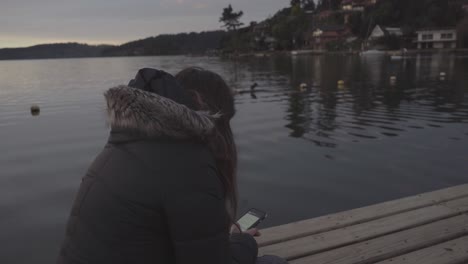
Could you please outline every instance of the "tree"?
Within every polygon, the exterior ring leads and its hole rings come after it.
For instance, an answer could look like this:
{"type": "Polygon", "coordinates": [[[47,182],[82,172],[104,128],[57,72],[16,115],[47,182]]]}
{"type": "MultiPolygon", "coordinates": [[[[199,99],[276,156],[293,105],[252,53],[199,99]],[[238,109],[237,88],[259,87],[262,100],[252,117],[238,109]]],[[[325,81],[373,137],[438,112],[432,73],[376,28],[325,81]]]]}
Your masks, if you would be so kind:
{"type": "Polygon", "coordinates": [[[225,27],[230,31],[235,30],[239,27],[243,25],[244,24],[238,20],[243,16],[243,11],[235,12],[234,12],[232,7],[230,3],[228,7],[223,9],[223,12],[221,17],[219,21],[220,22],[224,23],[223,27],[225,27]]]}
{"type": "Polygon", "coordinates": [[[316,7],[315,2],[314,0],[291,0],[290,3],[291,7],[294,8],[302,9],[307,10],[315,10],[316,7]]]}
{"type": "Polygon", "coordinates": [[[458,48],[468,48],[468,16],[460,22],[458,26],[458,40],[459,38],[458,48]]]}
{"type": "Polygon", "coordinates": [[[291,7],[295,7],[296,6],[301,5],[301,0],[291,0],[290,3],[291,7]]]}
{"type": "Polygon", "coordinates": [[[314,11],[316,7],[315,2],[314,0],[302,0],[302,6],[304,10],[307,10],[314,11]]]}
{"type": "Polygon", "coordinates": [[[398,37],[393,35],[387,35],[385,36],[380,38],[376,41],[377,43],[378,44],[383,45],[388,49],[393,50],[397,50],[401,48],[402,46],[402,42],[401,38],[398,37]]]}
{"type": "Polygon", "coordinates": [[[298,48],[302,45],[303,35],[307,28],[308,24],[308,20],[303,11],[300,8],[299,11],[296,15],[290,14],[277,14],[274,18],[272,22],[272,35],[277,39],[278,43],[278,48],[283,49],[289,49],[298,48]]]}
{"type": "Polygon", "coordinates": [[[341,2],[341,0],[319,0],[317,5],[317,9],[322,10],[338,10],[340,6],[341,2]]]}
{"type": "Polygon", "coordinates": [[[366,36],[367,32],[367,31],[365,28],[366,25],[363,20],[363,16],[359,13],[354,13],[350,15],[348,22],[349,25],[353,34],[362,38],[366,38],[369,36],[366,36]]]}
{"type": "Polygon", "coordinates": [[[301,15],[303,11],[302,10],[300,6],[301,5],[296,5],[292,7],[291,8],[291,16],[297,16],[301,15]]]}

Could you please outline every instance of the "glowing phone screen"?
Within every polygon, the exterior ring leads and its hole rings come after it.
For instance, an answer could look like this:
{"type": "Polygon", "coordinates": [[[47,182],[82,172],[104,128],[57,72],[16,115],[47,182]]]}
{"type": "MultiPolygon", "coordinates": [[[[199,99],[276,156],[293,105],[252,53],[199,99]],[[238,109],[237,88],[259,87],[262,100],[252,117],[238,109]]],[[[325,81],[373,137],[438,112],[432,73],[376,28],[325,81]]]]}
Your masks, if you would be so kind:
{"type": "Polygon", "coordinates": [[[259,217],[256,216],[249,213],[248,213],[238,220],[238,224],[240,225],[241,231],[245,231],[247,230],[259,220],[259,217]]]}

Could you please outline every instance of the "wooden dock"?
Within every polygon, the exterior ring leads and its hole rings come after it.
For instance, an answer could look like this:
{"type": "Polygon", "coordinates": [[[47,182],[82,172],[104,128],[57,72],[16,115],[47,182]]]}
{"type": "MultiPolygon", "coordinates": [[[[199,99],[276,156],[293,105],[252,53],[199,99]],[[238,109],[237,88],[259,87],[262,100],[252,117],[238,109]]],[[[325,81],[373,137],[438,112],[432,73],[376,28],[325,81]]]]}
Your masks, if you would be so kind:
{"type": "Polygon", "coordinates": [[[369,263],[390,264],[401,263],[410,264],[451,264],[468,263],[468,184],[428,193],[343,212],[262,230],[262,236],[257,239],[260,249],[260,255],[277,255],[285,258],[292,264],[365,264],[369,263]]]}

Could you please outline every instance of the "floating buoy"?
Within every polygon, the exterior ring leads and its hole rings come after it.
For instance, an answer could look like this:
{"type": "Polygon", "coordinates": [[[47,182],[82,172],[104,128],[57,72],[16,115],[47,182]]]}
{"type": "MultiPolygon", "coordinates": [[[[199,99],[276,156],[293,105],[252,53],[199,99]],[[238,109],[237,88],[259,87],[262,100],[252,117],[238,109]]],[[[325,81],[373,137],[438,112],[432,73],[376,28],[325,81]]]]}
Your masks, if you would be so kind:
{"type": "Polygon", "coordinates": [[[445,72],[441,72],[440,75],[440,79],[441,81],[445,80],[446,76],[446,73],[445,72]]]}
{"type": "Polygon", "coordinates": [[[301,83],[299,87],[299,88],[301,91],[305,91],[307,89],[308,85],[305,83],[301,83]]]}
{"type": "Polygon", "coordinates": [[[346,84],[345,83],[343,80],[340,80],[336,83],[340,86],[341,84],[341,86],[346,84]]]}
{"type": "Polygon", "coordinates": [[[397,77],[395,76],[391,76],[390,79],[390,85],[395,85],[397,81],[397,77]]]}
{"type": "Polygon", "coordinates": [[[32,105],[30,110],[32,115],[34,116],[38,116],[40,113],[40,107],[37,105],[32,105]]]}

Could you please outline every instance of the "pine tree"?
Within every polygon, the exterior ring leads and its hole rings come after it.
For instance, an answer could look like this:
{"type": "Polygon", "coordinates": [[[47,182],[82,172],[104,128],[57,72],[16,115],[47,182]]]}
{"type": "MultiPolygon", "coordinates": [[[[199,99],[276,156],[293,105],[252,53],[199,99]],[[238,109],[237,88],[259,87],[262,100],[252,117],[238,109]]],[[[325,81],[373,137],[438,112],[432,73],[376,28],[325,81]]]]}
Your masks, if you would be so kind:
{"type": "Polygon", "coordinates": [[[228,7],[223,9],[223,12],[221,17],[219,21],[225,24],[222,26],[225,27],[230,31],[235,30],[239,27],[243,25],[244,24],[238,20],[243,16],[243,11],[235,12],[234,12],[232,7],[230,3],[228,7]]]}
{"type": "Polygon", "coordinates": [[[301,4],[301,0],[291,0],[290,3],[291,7],[294,7],[301,4]]]}

